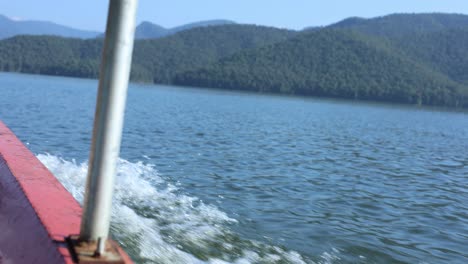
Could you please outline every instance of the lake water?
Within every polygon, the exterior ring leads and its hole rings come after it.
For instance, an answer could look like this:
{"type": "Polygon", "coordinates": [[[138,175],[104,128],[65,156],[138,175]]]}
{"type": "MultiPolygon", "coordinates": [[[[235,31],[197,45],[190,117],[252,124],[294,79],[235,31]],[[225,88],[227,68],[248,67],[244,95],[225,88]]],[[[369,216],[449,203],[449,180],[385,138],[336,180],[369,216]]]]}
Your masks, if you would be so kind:
{"type": "MultiPolygon", "coordinates": [[[[117,178],[112,233],[138,263],[468,263],[468,113],[437,109],[297,98],[161,86],[132,84],[129,89],[125,126],[117,178]]],[[[97,81],[80,79],[11,74],[1,73],[0,78],[0,117],[58,178],[77,199],[81,201],[87,165],[96,94],[97,81]]]]}

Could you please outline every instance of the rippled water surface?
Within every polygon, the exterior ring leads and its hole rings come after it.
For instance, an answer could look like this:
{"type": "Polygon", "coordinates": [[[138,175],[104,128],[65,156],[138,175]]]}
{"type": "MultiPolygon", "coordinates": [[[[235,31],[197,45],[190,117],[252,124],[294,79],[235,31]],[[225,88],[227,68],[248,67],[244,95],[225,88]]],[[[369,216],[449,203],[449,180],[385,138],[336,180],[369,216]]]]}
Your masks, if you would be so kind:
{"type": "MultiPolygon", "coordinates": [[[[446,110],[236,93],[194,89],[133,84],[129,90],[124,135],[117,179],[112,232],[138,263],[468,263],[468,113],[446,110]]],[[[97,82],[92,80],[9,74],[0,74],[0,117],[80,201],[87,165],[97,82]]]]}

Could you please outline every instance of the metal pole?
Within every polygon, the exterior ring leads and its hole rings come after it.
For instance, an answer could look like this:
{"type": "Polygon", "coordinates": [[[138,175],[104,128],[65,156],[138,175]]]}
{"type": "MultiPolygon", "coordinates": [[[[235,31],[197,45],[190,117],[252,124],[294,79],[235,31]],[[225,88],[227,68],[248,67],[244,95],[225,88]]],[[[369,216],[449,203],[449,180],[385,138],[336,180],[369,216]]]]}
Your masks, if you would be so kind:
{"type": "Polygon", "coordinates": [[[137,4],[138,0],[110,0],[106,32],[100,72],[100,77],[91,148],[84,203],[84,207],[79,240],[84,241],[96,241],[101,240],[106,241],[109,231],[116,164],[119,155],[126,99],[131,63],[133,47],[137,4]]]}

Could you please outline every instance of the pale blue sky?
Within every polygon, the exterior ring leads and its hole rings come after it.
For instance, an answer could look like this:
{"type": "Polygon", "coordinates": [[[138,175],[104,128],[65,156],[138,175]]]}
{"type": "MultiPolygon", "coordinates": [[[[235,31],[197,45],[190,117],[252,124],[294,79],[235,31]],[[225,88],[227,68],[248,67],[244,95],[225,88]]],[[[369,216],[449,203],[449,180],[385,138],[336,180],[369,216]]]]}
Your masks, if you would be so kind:
{"type": "MultiPolygon", "coordinates": [[[[443,12],[468,14],[468,0],[140,0],[137,22],[150,21],[166,27],[171,27],[196,21],[212,19],[227,19],[242,23],[259,24],[285,28],[300,29],[309,26],[327,25],[351,16],[372,17],[395,13],[443,12]]],[[[46,20],[76,28],[103,31],[105,27],[108,0],[0,0],[0,13],[10,17],[22,19],[46,20]]]]}

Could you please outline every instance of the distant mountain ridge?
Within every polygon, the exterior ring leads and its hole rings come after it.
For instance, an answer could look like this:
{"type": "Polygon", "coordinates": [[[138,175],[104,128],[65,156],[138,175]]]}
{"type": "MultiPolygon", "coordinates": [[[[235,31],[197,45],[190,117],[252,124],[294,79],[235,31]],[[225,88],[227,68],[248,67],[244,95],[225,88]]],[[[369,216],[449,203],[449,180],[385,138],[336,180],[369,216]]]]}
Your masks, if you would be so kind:
{"type": "MultiPolygon", "coordinates": [[[[253,50],[245,50],[194,71],[186,72],[176,76],[174,83],[178,85],[246,90],[250,91],[356,99],[430,105],[466,105],[467,101],[460,99],[468,90],[442,72],[437,71],[427,64],[395,51],[395,47],[388,47],[379,38],[370,38],[361,33],[342,29],[326,29],[303,34],[299,34],[285,41],[253,50]]],[[[440,50],[446,49],[445,45],[439,45],[440,50]]]]}
{"type": "Polygon", "coordinates": [[[146,21],[143,22],[138,25],[135,32],[135,39],[154,39],[163,37],[175,34],[181,31],[188,30],[193,28],[211,26],[227,25],[232,24],[236,24],[235,22],[228,20],[222,20],[210,20],[191,23],[171,28],[168,29],[154,23],[146,21]]]}
{"type": "Polygon", "coordinates": [[[452,29],[461,29],[468,28],[468,16],[461,14],[430,13],[414,14],[403,14],[394,14],[368,19],[357,17],[348,18],[334,24],[328,26],[328,28],[341,28],[352,29],[365,34],[388,37],[395,37],[419,33],[428,33],[452,29]]]}
{"type": "MultiPolygon", "coordinates": [[[[150,39],[140,39],[135,42],[131,79],[135,81],[201,87],[310,96],[318,96],[422,105],[432,105],[468,108],[468,16],[455,14],[396,14],[371,19],[349,18],[332,25],[297,31],[260,26],[235,24],[215,26],[187,27],[169,36],[150,39]]],[[[103,38],[85,40],[50,36],[18,36],[0,41],[0,71],[20,72],[93,78],[98,77],[103,38]]],[[[151,23],[141,23],[142,35],[166,35],[169,30],[151,23]]]]}
{"type": "MultiPolygon", "coordinates": [[[[316,26],[305,27],[303,31],[314,31],[326,28],[341,28],[352,29],[360,32],[366,34],[389,37],[393,37],[415,33],[432,32],[449,29],[459,29],[468,28],[468,16],[461,14],[429,13],[413,14],[401,13],[372,18],[351,17],[327,26],[316,26]]],[[[0,39],[7,38],[18,35],[51,35],[86,39],[88,38],[103,37],[103,32],[82,30],[46,21],[24,20],[14,20],[0,14],[0,39]]],[[[136,39],[152,39],[164,37],[175,34],[182,31],[200,27],[236,24],[234,21],[222,19],[210,20],[195,22],[171,28],[166,28],[154,23],[147,21],[140,23],[137,27],[135,33],[136,39]]]]}
{"type": "Polygon", "coordinates": [[[164,36],[167,35],[167,29],[163,27],[153,23],[145,21],[141,23],[136,27],[135,32],[135,38],[138,39],[155,38],[159,38],[164,36]]]}
{"type": "Polygon", "coordinates": [[[22,20],[19,21],[13,20],[3,15],[0,15],[0,39],[4,39],[18,35],[54,35],[66,37],[79,38],[93,38],[99,35],[100,32],[81,30],[57,24],[52,22],[44,21],[26,20],[22,21],[22,20]]]}
{"type": "MultiPolygon", "coordinates": [[[[0,14],[0,39],[9,38],[18,35],[50,35],[64,37],[87,39],[99,37],[104,37],[102,32],[82,30],[46,21],[26,20],[14,20],[0,14]]],[[[136,39],[152,39],[159,38],[175,34],[181,31],[198,27],[215,26],[220,25],[235,24],[235,21],[217,19],[215,20],[209,20],[190,23],[171,28],[165,28],[159,25],[146,21],[142,22],[136,27],[135,36],[136,39]]]]}

